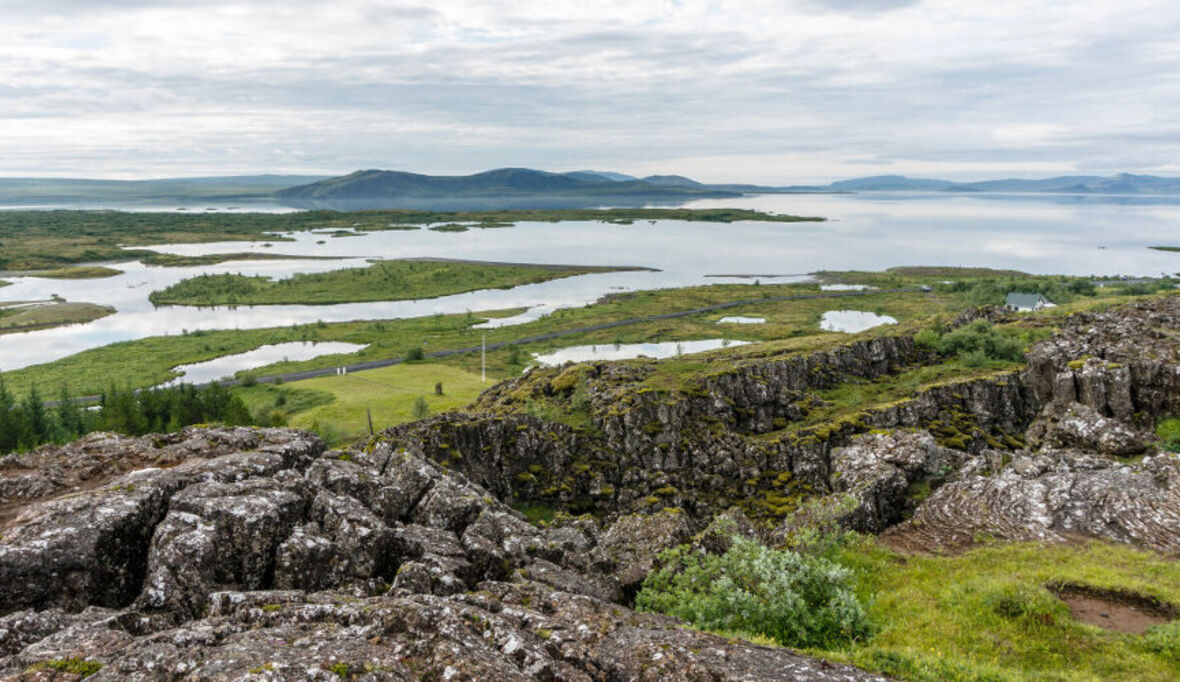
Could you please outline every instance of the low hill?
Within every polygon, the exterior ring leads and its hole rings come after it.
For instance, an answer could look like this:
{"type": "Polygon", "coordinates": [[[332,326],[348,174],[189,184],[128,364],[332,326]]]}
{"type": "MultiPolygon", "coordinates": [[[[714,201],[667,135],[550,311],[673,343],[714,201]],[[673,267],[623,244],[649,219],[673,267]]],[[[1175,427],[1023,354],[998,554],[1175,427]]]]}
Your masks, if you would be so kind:
{"type": "Polygon", "coordinates": [[[621,205],[684,201],[689,199],[736,197],[738,193],[715,190],[702,186],[659,185],[641,180],[614,180],[600,172],[585,171],[562,174],[522,168],[503,168],[465,176],[435,176],[395,171],[365,170],[279,191],[275,196],[282,202],[302,208],[368,209],[397,208],[467,209],[476,208],[570,208],[611,204],[621,205]]]}
{"type": "Polygon", "coordinates": [[[324,176],[300,175],[255,175],[245,176],[175,178],[130,181],[74,178],[0,178],[0,205],[51,205],[129,203],[148,205],[201,201],[236,202],[269,200],[274,192],[294,185],[322,180],[324,176]]]}
{"type": "Polygon", "coordinates": [[[1014,178],[965,183],[958,183],[946,180],[889,175],[850,179],[831,183],[824,188],[830,190],[855,191],[926,191],[1094,194],[1131,195],[1180,195],[1180,179],[1146,175],[1136,175],[1124,173],[1109,177],[1093,176],[1064,176],[1042,179],[1022,179],[1014,178]]]}

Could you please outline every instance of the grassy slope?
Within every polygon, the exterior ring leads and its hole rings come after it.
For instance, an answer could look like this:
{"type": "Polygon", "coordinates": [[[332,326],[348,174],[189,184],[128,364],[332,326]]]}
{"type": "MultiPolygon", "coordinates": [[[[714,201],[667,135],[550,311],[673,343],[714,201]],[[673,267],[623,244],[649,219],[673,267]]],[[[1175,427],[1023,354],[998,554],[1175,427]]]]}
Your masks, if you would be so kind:
{"type": "Polygon", "coordinates": [[[364,268],[352,268],[321,273],[297,274],[290,278],[275,280],[266,277],[229,274],[203,275],[185,280],[150,294],[150,301],[157,305],[206,305],[322,304],[431,298],[483,289],[506,288],[588,273],[610,271],[614,268],[540,266],[434,261],[396,260],[375,262],[364,268]]]}
{"type": "Polygon", "coordinates": [[[1026,543],[985,546],[958,556],[900,556],[868,540],[845,551],[840,559],[858,571],[861,592],[870,603],[870,615],[879,631],[873,638],[842,652],[812,652],[913,680],[1171,680],[1180,678],[1180,630],[1172,623],[1171,634],[1130,635],[1108,631],[1075,622],[1066,606],[1044,587],[1054,582],[1145,594],[1173,604],[1180,603],[1180,563],[1128,547],[1099,543],[1046,546],[1026,543]]]}

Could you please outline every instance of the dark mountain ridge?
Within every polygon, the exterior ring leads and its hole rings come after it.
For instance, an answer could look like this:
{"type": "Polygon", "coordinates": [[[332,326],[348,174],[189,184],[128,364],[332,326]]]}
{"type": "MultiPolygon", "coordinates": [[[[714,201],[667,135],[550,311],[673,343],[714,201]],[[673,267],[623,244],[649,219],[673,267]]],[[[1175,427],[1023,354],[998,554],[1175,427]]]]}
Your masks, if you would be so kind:
{"type": "Polygon", "coordinates": [[[614,180],[602,172],[582,171],[562,174],[523,168],[503,168],[465,176],[435,176],[397,171],[367,170],[278,191],[275,197],[285,203],[302,208],[382,208],[457,207],[534,208],[686,201],[691,199],[737,197],[740,193],[717,190],[702,186],[654,184],[645,180],[614,180]]]}

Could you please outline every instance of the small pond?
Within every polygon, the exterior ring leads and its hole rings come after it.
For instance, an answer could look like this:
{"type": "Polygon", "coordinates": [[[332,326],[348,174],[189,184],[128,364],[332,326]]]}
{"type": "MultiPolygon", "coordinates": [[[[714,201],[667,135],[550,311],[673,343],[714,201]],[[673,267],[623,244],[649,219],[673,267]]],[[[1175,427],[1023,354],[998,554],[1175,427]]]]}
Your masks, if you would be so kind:
{"type": "Polygon", "coordinates": [[[821,291],[861,291],[872,290],[878,288],[869,285],[859,284],[841,284],[827,284],[819,286],[821,291]]]}
{"type": "Polygon", "coordinates": [[[565,348],[545,354],[534,354],[534,361],[544,366],[554,366],[569,362],[576,362],[602,360],[618,360],[645,357],[659,359],[700,352],[731,346],[745,345],[751,342],[722,339],[710,339],[708,340],[627,344],[608,344],[577,346],[565,348]]]}
{"type": "Polygon", "coordinates": [[[282,361],[302,361],[325,355],[355,352],[364,349],[366,345],[337,342],[290,342],[286,343],[266,345],[243,353],[225,356],[203,362],[176,366],[175,370],[181,372],[181,376],[167,383],[172,384],[183,382],[201,384],[232,377],[237,372],[255,368],[282,361]]]}
{"type": "Polygon", "coordinates": [[[727,316],[719,319],[717,324],[762,324],[766,322],[765,318],[761,317],[735,316],[727,316]]]}
{"type": "Polygon", "coordinates": [[[866,330],[877,326],[889,324],[897,324],[897,320],[892,317],[864,311],[841,310],[824,312],[819,326],[824,330],[848,333],[854,333],[866,330]]]}

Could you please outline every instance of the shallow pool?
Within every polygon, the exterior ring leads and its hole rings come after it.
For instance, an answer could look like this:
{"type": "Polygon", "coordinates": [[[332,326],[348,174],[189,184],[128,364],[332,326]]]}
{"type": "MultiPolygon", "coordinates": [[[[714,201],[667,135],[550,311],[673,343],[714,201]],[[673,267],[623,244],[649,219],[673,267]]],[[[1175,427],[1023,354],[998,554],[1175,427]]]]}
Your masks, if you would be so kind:
{"type": "Polygon", "coordinates": [[[185,383],[202,384],[225,378],[232,378],[236,372],[260,367],[277,362],[306,360],[325,355],[355,352],[364,349],[366,345],[337,342],[290,342],[286,343],[266,345],[243,353],[225,356],[203,362],[176,366],[174,370],[182,373],[180,377],[173,380],[168,384],[185,383]]]}
{"type": "Polygon", "coordinates": [[[645,357],[659,359],[700,352],[731,346],[745,345],[752,342],[723,339],[710,339],[708,340],[628,344],[609,344],[578,346],[565,348],[545,354],[534,354],[534,361],[544,366],[554,366],[569,362],[578,362],[600,360],[618,360],[645,357]]]}
{"type": "Polygon", "coordinates": [[[854,333],[866,330],[880,325],[897,324],[897,320],[891,316],[862,311],[841,310],[824,312],[819,326],[824,330],[848,333],[854,333]]]}

